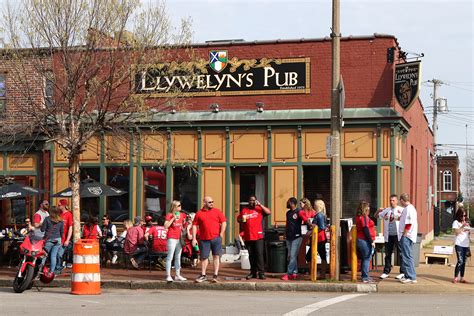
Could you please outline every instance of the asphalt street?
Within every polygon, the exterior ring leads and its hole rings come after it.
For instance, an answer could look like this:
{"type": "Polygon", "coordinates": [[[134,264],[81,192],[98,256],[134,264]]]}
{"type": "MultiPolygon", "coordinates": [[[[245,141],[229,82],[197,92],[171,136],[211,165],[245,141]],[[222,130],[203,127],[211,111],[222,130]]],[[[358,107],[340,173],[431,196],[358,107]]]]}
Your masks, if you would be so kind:
{"type": "Polygon", "coordinates": [[[102,315],[241,315],[344,315],[427,315],[471,315],[474,308],[474,294],[367,294],[303,292],[264,292],[165,290],[104,290],[100,296],[73,296],[63,289],[46,288],[40,292],[34,289],[21,294],[14,294],[11,288],[0,288],[0,315],[102,315]]]}

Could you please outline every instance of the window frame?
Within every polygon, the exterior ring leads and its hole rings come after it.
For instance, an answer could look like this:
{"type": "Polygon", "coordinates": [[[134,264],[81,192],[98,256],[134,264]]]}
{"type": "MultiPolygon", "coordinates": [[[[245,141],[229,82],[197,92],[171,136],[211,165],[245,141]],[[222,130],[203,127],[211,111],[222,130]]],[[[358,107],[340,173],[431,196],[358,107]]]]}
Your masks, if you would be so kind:
{"type": "Polygon", "coordinates": [[[448,192],[454,191],[453,190],[453,183],[452,185],[453,178],[452,171],[450,170],[444,170],[443,173],[443,191],[448,192]],[[448,187],[449,185],[449,189],[448,187]]]}
{"type": "Polygon", "coordinates": [[[0,103],[3,103],[3,105],[0,105],[0,114],[2,114],[6,112],[7,98],[7,74],[5,73],[0,73],[0,84],[3,80],[4,84],[4,96],[0,95],[0,103]]]}

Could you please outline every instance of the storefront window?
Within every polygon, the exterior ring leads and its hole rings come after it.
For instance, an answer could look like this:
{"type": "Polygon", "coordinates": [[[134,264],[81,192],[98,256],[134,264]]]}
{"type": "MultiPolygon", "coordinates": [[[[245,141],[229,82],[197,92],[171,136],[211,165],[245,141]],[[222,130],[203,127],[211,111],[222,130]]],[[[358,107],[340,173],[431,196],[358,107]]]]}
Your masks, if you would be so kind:
{"type": "Polygon", "coordinates": [[[328,212],[328,217],[331,218],[331,208],[330,201],[331,203],[330,188],[330,166],[307,166],[303,168],[304,197],[308,198],[311,202],[313,204],[316,199],[321,199],[325,202],[326,208],[328,212]]]}
{"type": "Polygon", "coordinates": [[[121,222],[124,220],[129,218],[129,205],[130,193],[129,180],[130,182],[129,173],[129,167],[106,167],[107,177],[107,185],[126,191],[127,193],[120,196],[110,197],[107,198],[107,212],[112,222],[121,222]]]}
{"type": "Polygon", "coordinates": [[[161,169],[157,167],[143,167],[144,188],[143,192],[144,202],[144,214],[152,216],[154,220],[157,220],[158,216],[163,216],[166,212],[166,176],[165,172],[161,169]]]}
{"type": "Polygon", "coordinates": [[[360,201],[364,200],[370,204],[371,216],[373,216],[377,207],[377,171],[376,166],[342,166],[343,180],[342,212],[342,218],[355,218],[356,210],[360,201]]]}
{"type": "MultiPolygon", "coordinates": [[[[100,208],[100,199],[95,197],[93,198],[81,198],[80,203],[81,222],[86,222],[90,216],[98,217],[100,208]]],[[[81,166],[80,171],[80,177],[81,181],[89,178],[95,180],[99,182],[100,178],[100,168],[96,167],[86,168],[81,166]]]]}
{"type": "MultiPolygon", "coordinates": [[[[22,198],[15,198],[0,200],[0,228],[9,227],[16,225],[23,225],[26,217],[30,217],[31,219],[33,213],[37,211],[35,208],[38,204],[39,197],[35,196],[30,196],[22,198]]],[[[34,182],[34,177],[30,176],[15,176],[13,179],[14,182],[21,185],[25,185],[35,187],[34,182]]]]}
{"type": "Polygon", "coordinates": [[[195,169],[191,167],[177,167],[173,169],[173,185],[173,199],[180,201],[182,205],[182,209],[187,212],[196,212],[198,208],[197,183],[197,173],[195,169]]]}

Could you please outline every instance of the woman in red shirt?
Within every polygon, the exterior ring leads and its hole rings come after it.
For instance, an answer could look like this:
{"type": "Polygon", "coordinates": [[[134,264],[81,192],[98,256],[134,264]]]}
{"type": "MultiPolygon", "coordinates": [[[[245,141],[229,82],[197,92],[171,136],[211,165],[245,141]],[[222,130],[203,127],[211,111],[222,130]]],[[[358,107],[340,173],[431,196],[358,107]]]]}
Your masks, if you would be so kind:
{"type": "Polygon", "coordinates": [[[184,281],[188,280],[180,275],[181,263],[181,254],[182,250],[181,241],[181,236],[183,231],[186,218],[186,214],[181,211],[181,202],[174,200],[171,204],[170,211],[166,216],[164,225],[165,229],[168,229],[167,236],[167,246],[166,271],[167,275],[166,280],[168,282],[173,282],[173,278],[171,276],[171,262],[174,256],[175,271],[176,271],[175,281],[184,281]]]}
{"type": "Polygon", "coordinates": [[[356,219],[357,239],[357,248],[361,261],[361,275],[363,283],[370,283],[375,282],[369,276],[369,268],[370,262],[375,246],[374,239],[375,241],[375,235],[374,222],[368,217],[370,210],[368,202],[362,201],[357,209],[356,219]]]}

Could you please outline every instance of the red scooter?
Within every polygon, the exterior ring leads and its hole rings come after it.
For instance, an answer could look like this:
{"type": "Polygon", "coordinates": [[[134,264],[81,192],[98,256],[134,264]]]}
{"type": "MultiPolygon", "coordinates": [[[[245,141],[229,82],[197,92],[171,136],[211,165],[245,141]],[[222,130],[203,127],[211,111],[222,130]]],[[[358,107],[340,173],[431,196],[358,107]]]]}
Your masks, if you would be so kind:
{"type": "Polygon", "coordinates": [[[51,283],[54,279],[54,273],[49,272],[47,266],[43,262],[47,262],[47,252],[44,250],[45,240],[34,240],[34,235],[31,231],[25,238],[23,242],[20,246],[20,263],[13,284],[13,290],[17,293],[21,293],[26,290],[32,288],[34,280],[40,275],[40,281],[43,283],[51,283]]]}

